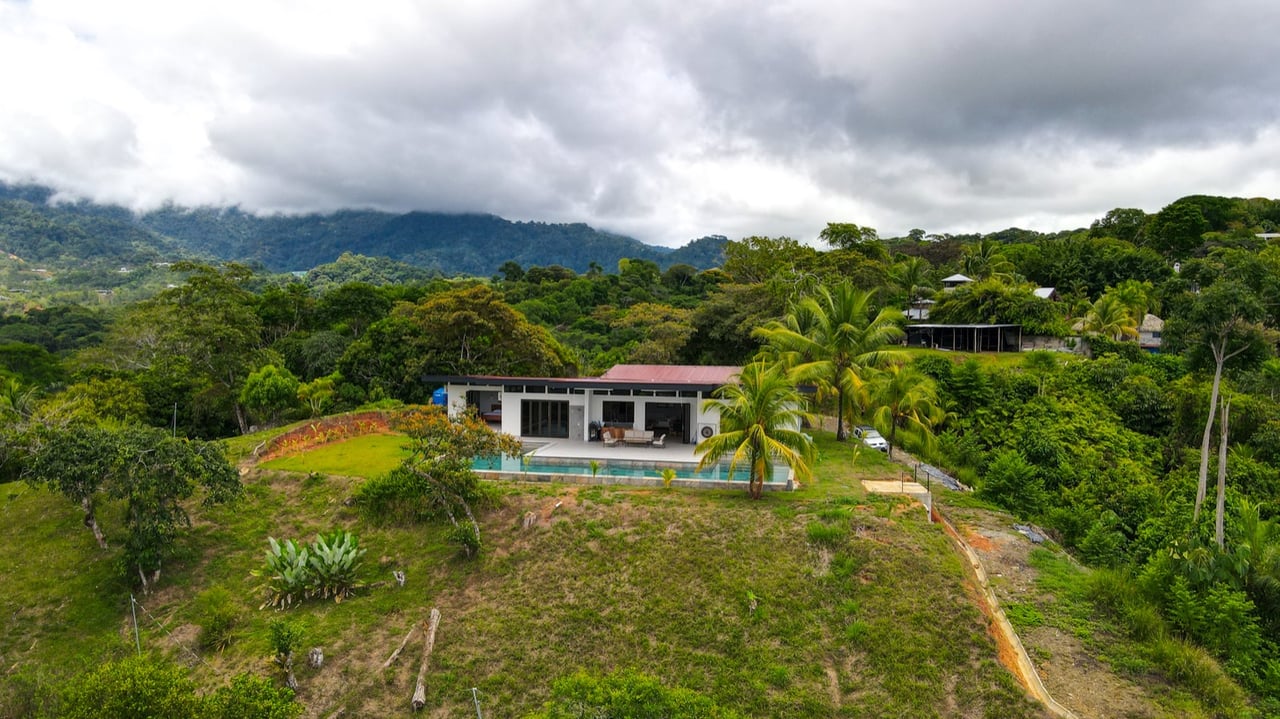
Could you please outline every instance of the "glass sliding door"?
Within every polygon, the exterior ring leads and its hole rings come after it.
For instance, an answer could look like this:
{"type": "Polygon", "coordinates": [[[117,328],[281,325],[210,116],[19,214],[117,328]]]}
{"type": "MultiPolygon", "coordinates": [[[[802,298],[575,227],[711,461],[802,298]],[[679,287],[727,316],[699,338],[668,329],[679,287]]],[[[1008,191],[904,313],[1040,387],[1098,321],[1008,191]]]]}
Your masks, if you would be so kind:
{"type": "Polygon", "coordinates": [[[521,400],[521,436],[528,437],[569,438],[569,401],[539,400],[521,400]]]}

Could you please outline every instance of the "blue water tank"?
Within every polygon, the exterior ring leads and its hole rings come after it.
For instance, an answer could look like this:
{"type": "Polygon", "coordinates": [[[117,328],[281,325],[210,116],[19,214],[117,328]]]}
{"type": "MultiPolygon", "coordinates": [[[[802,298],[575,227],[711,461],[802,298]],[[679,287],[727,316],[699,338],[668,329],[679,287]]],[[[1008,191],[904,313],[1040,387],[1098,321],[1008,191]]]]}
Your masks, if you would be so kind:
{"type": "Polygon", "coordinates": [[[447,400],[448,398],[446,389],[444,387],[440,387],[432,393],[432,404],[444,406],[447,405],[447,400]]]}

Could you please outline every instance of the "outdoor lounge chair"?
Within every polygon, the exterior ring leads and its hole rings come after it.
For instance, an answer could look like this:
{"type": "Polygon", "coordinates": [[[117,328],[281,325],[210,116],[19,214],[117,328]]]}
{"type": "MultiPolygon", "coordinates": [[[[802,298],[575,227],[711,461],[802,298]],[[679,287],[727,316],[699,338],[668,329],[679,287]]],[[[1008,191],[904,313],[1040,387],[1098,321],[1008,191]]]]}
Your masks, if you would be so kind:
{"type": "Polygon", "coordinates": [[[663,433],[651,442],[651,446],[660,448],[664,447],[665,439],[667,435],[663,433]]]}
{"type": "Polygon", "coordinates": [[[619,442],[617,435],[612,432],[606,431],[601,434],[603,445],[605,446],[616,446],[619,442]]]}

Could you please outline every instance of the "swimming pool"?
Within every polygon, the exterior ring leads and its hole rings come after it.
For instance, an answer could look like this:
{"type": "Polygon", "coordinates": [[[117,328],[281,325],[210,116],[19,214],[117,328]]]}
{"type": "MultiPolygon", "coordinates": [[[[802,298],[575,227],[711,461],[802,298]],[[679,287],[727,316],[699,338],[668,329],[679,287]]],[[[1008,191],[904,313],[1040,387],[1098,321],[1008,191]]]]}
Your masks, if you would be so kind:
{"type": "MultiPolygon", "coordinates": [[[[598,460],[597,471],[593,472],[589,460],[573,458],[542,458],[525,455],[525,457],[481,457],[474,460],[472,466],[477,471],[499,473],[506,476],[530,475],[582,477],[607,481],[611,478],[650,479],[661,482],[663,469],[676,469],[676,479],[711,482],[747,483],[749,477],[748,469],[741,467],[730,473],[728,464],[721,464],[698,471],[695,464],[671,462],[666,463],[616,459],[598,460]]],[[[772,479],[767,485],[786,485],[790,477],[790,469],[784,465],[775,465],[772,479]]]]}

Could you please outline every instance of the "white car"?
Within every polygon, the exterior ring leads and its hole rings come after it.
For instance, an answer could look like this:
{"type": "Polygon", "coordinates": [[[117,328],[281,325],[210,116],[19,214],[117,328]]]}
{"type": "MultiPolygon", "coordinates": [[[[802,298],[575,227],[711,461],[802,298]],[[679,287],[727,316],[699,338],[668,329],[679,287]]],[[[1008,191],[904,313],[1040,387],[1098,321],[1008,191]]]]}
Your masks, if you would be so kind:
{"type": "Polygon", "coordinates": [[[874,449],[887,453],[889,448],[889,444],[879,432],[873,428],[868,426],[859,426],[854,429],[855,436],[858,436],[865,445],[874,449]]]}

